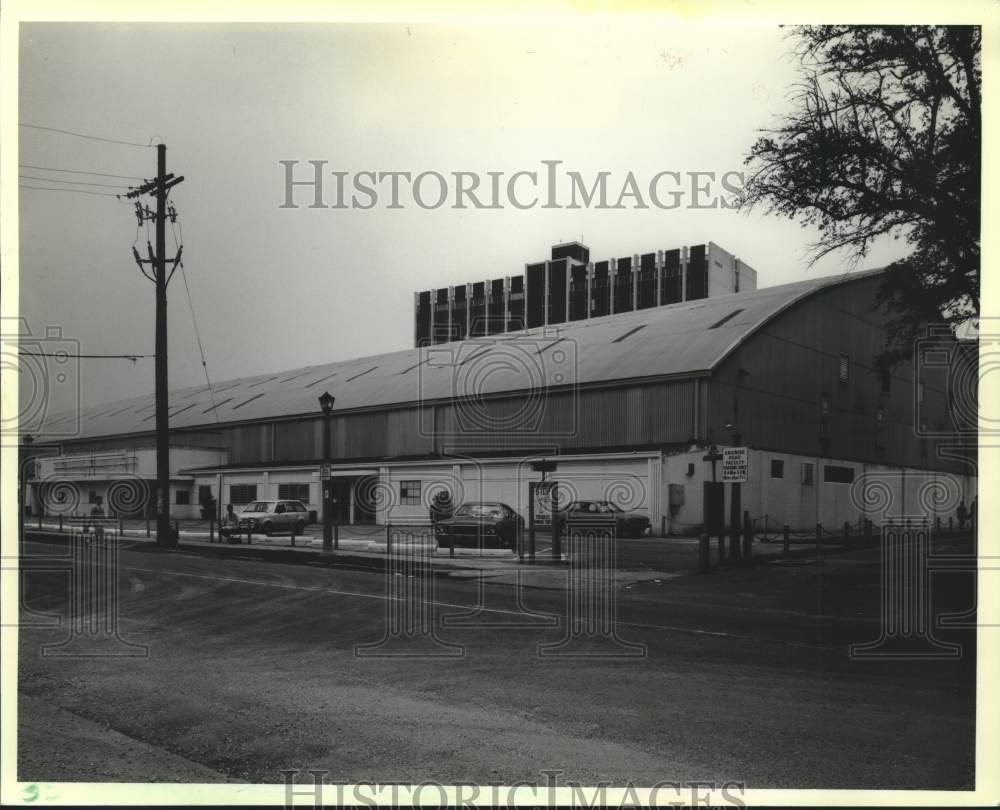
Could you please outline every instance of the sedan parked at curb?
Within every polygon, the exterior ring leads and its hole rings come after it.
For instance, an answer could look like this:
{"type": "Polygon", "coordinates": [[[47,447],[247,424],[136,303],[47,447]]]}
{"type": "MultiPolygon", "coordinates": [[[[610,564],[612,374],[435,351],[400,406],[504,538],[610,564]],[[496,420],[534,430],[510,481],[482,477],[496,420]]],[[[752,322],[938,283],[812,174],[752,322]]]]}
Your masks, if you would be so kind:
{"type": "Polygon", "coordinates": [[[516,549],[518,540],[523,530],[524,522],[522,517],[506,504],[498,502],[469,502],[458,507],[452,517],[437,522],[434,528],[438,547],[448,547],[453,541],[455,546],[491,547],[516,549]]]}
{"type": "Polygon", "coordinates": [[[603,516],[614,516],[617,536],[636,538],[643,536],[650,528],[650,521],[648,517],[637,512],[625,511],[610,501],[599,500],[595,501],[578,500],[570,503],[560,513],[563,524],[563,536],[567,530],[566,523],[572,524],[574,519],[585,520],[589,517],[603,516]]]}
{"type": "Polygon", "coordinates": [[[277,500],[275,501],[255,501],[246,505],[239,516],[239,530],[257,532],[267,536],[277,532],[295,532],[296,536],[303,533],[308,523],[308,512],[302,501],[292,500],[277,500]]]}

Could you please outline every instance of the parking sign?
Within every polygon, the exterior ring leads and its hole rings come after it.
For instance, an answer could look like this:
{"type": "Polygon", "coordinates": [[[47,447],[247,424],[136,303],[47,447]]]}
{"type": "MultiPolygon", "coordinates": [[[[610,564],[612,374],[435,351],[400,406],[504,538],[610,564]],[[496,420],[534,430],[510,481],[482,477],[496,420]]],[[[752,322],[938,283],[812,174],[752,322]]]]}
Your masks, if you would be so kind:
{"type": "Polygon", "coordinates": [[[748,447],[728,447],[722,449],[722,483],[746,483],[748,474],[748,447]]]}

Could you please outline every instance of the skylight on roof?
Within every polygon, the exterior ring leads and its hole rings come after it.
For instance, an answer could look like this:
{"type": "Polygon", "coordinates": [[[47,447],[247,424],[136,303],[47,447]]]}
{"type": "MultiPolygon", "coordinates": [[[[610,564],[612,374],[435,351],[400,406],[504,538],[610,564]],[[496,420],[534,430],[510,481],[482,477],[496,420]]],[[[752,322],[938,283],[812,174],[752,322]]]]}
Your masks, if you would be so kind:
{"type": "Polygon", "coordinates": [[[724,317],[709,327],[709,329],[714,329],[720,327],[733,318],[737,315],[744,311],[742,308],[740,308],[728,314],[724,317]]]}
{"type": "Polygon", "coordinates": [[[648,324],[641,324],[622,335],[612,341],[614,343],[622,342],[628,338],[632,335],[645,328],[648,324]]]}
{"type": "Polygon", "coordinates": [[[211,406],[207,409],[201,413],[206,414],[231,401],[232,401],[233,397],[229,397],[211,406]]]}
{"type": "Polygon", "coordinates": [[[345,382],[348,382],[356,379],[369,373],[377,368],[377,365],[351,377],[346,379],[345,382]]]}
{"type": "Polygon", "coordinates": [[[263,396],[263,393],[258,393],[252,397],[232,407],[232,411],[239,408],[263,396]]]}
{"type": "Polygon", "coordinates": [[[340,372],[335,372],[330,374],[313,381],[303,386],[307,388],[329,379],[336,376],[340,372]]]}

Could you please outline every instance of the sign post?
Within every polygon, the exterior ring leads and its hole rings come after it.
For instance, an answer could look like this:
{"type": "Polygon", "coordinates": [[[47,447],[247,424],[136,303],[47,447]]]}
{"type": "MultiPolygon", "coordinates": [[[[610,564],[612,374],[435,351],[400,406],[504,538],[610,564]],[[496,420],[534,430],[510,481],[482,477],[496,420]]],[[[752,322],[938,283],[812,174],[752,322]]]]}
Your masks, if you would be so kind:
{"type": "Polygon", "coordinates": [[[734,562],[740,558],[740,517],[742,509],[741,502],[741,484],[747,482],[748,472],[748,447],[723,447],[722,456],[722,482],[731,484],[730,511],[730,532],[729,559],[734,562]]]}
{"type": "Polygon", "coordinates": [[[747,482],[748,470],[748,447],[727,447],[722,449],[722,483],[738,484],[747,482]]]}
{"type": "MultiPolygon", "coordinates": [[[[532,482],[532,495],[528,502],[532,506],[531,523],[533,532],[538,530],[549,531],[552,539],[551,553],[554,560],[561,560],[561,546],[558,534],[559,529],[556,511],[556,505],[558,501],[558,483],[553,481],[532,482]]],[[[533,560],[534,542],[531,546],[533,560]]]]}

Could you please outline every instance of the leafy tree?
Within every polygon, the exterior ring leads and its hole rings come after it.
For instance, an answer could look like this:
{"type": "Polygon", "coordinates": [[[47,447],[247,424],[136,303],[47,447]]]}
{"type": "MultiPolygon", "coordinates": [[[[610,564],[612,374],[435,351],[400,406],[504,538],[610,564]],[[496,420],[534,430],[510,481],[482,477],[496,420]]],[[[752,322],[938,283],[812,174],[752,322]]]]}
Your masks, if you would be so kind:
{"type": "Polygon", "coordinates": [[[972,26],[801,26],[790,31],[801,75],[792,93],[793,111],[772,129],[764,130],[745,159],[752,172],[746,183],[744,203],[818,228],[822,236],[810,246],[812,262],[833,251],[845,249],[855,263],[865,257],[874,240],[887,236],[904,240],[913,249],[906,258],[889,265],[877,299],[890,312],[888,345],[880,360],[886,368],[912,354],[912,342],[925,322],[960,322],[979,313],[981,132],[981,30],[972,26]]]}

